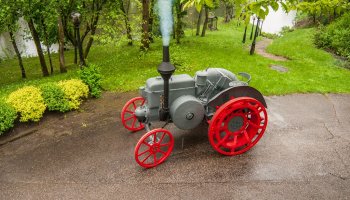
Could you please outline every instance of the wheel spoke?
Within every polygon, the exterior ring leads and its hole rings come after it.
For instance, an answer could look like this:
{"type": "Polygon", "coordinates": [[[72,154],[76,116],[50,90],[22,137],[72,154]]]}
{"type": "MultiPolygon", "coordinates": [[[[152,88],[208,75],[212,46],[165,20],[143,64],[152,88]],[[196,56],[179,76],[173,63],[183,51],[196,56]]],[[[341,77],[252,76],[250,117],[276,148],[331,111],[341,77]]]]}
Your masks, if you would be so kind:
{"type": "Polygon", "coordinates": [[[251,140],[249,136],[247,131],[245,129],[243,133],[244,135],[244,136],[248,143],[249,145],[251,142],[251,140]]]}
{"type": "Polygon", "coordinates": [[[149,154],[146,158],[141,161],[143,164],[146,160],[147,161],[148,158],[152,155],[154,154],[149,154]]]}
{"type": "Polygon", "coordinates": [[[231,152],[235,152],[234,151],[237,145],[238,136],[236,134],[234,137],[233,145],[231,149],[231,152]]]}
{"type": "Polygon", "coordinates": [[[260,126],[250,121],[248,121],[248,124],[252,126],[254,126],[252,127],[259,129],[264,127],[262,126],[260,126]]]}
{"type": "Polygon", "coordinates": [[[165,144],[160,144],[160,147],[164,147],[169,146],[173,143],[170,142],[165,144]]]}
{"type": "Polygon", "coordinates": [[[163,134],[161,138],[158,143],[158,144],[162,144],[161,143],[163,140],[166,134],[164,131],[163,134]]]}
{"type": "Polygon", "coordinates": [[[148,152],[150,152],[150,149],[149,149],[145,151],[137,155],[137,156],[141,156],[148,152]]]}
{"type": "Polygon", "coordinates": [[[158,152],[164,155],[166,155],[166,152],[165,152],[161,150],[158,151],[158,152]]]}
{"type": "Polygon", "coordinates": [[[141,101],[141,106],[144,105],[145,101],[145,99],[143,99],[142,103],[141,101]]]}
{"type": "Polygon", "coordinates": [[[149,147],[150,147],[152,146],[148,143],[144,141],[141,143],[144,144],[148,146],[149,147]]]}
{"type": "Polygon", "coordinates": [[[136,110],[136,106],[135,102],[136,101],[132,102],[134,110],[136,110]]]}
{"type": "Polygon", "coordinates": [[[125,122],[126,122],[134,118],[134,116],[132,116],[126,119],[125,118],[125,122]]]}
{"type": "Polygon", "coordinates": [[[132,128],[135,128],[136,119],[135,117],[132,124],[132,128]]]}
{"type": "Polygon", "coordinates": [[[217,148],[219,148],[222,144],[224,142],[229,138],[230,134],[226,133],[227,134],[223,137],[224,138],[220,140],[216,145],[217,148]]]}
{"type": "Polygon", "coordinates": [[[127,113],[134,114],[134,112],[128,110],[124,111],[127,113]]]}

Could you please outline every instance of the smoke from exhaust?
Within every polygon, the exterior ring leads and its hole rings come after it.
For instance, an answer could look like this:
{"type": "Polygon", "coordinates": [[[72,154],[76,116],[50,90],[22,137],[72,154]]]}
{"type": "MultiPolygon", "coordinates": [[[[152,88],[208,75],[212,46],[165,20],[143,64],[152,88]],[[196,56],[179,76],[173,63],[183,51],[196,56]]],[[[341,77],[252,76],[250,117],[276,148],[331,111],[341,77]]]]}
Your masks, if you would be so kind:
{"type": "Polygon", "coordinates": [[[158,0],[158,9],[160,21],[160,26],[162,35],[163,45],[164,46],[169,46],[170,42],[171,34],[173,30],[173,23],[172,8],[173,0],[158,0]]]}

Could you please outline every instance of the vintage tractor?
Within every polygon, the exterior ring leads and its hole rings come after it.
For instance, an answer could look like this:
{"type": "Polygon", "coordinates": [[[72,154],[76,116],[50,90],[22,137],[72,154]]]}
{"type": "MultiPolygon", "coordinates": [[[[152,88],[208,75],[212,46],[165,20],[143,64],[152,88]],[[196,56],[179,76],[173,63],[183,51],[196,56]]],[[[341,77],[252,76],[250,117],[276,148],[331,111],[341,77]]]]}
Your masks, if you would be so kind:
{"type": "Polygon", "coordinates": [[[168,46],[163,46],[163,62],[159,65],[158,70],[161,76],[148,79],[145,86],[140,88],[140,97],[133,98],[126,103],[121,112],[121,119],[125,128],[131,131],[138,131],[146,129],[147,133],[141,137],[135,148],[135,158],[137,163],[141,166],[147,168],[153,167],[158,165],[165,161],[172,151],[174,146],[174,139],[171,133],[163,128],[169,123],[174,123],[177,128],[184,130],[188,130],[193,129],[200,125],[204,119],[209,125],[208,132],[208,136],[210,143],[215,150],[222,154],[231,156],[241,154],[253,147],[262,137],[267,126],[268,118],[266,110],[267,106],[262,94],[257,90],[249,86],[250,75],[246,73],[240,73],[241,76],[247,78],[246,82],[238,80],[237,76],[228,70],[217,68],[209,68],[205,70],[196,72],[195,78],[185,74],[177,75],[173,75],[175,68],[170,62],[168,46]],[[151,130],[151,122],[160,121],[164,122],[164,127],[151,130]]]}

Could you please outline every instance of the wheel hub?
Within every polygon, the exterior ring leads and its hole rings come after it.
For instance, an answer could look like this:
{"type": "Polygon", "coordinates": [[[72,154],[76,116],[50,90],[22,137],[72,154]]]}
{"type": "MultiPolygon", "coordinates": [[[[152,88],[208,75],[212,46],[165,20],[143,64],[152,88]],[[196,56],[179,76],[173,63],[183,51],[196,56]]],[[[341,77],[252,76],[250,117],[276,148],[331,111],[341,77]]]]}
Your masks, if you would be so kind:
{"type": "Polygon", "coordinates": [[[228,130],[231,132],[236,132],[242,128],[244,124],[244,120],[243,116],[236,116],[232,117],[228,123],[228,130]]]}
{"type": "Polygon", "coordinates": [[[160,148],[159,145],[155,144],[151,146],[153,147],[150,148],[150,150],[152,153],[157,153],[158,152],[160,148]]]}

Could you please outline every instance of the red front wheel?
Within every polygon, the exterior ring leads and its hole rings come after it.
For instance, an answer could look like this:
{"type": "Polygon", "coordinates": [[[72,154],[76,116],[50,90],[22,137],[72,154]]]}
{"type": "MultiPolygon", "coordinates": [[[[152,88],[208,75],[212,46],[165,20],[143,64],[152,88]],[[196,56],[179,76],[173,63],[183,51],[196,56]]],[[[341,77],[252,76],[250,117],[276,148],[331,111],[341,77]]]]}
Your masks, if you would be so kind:
{"type": "Polygon", "coordinates": [[[141,166],[145,168],[149,168],[154,167],[160,164],[166,160],[172,152],[174,145],[174,139],[172,135],[168,130],[162,129],[155,129],[145,134],[141,139],[140,139],[135,148],[135,159],[137,163],[141,166]]]}
{"type": "Polygon", "coordinates": [[[213,148],[217,151],[222,154],[231,156],[241,154],[252,148],[261,138],[266,130],[268,119],[267,113],[265,108],[258,100],[247,97],[242,97],[240,98],[232,99],[221,106],[214,115],[210,123],[208,137],[209,135],[209,140],[213,148]]]}
{"type": "Polygon", "coordinates": [[[121,118],[123,126],[127,129],[131,131],[139,131],[143,129],[144,129],[144,124],[143,124],[137,120],[137,118],[135,115],[135,111],[137,107],[144,105],[145,101],[146,100],[142,97],[135,97],[127,102],[124,106],[121,112],[121,118]]]}

